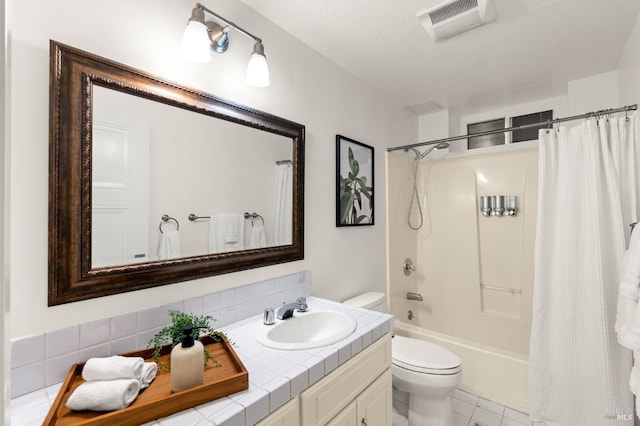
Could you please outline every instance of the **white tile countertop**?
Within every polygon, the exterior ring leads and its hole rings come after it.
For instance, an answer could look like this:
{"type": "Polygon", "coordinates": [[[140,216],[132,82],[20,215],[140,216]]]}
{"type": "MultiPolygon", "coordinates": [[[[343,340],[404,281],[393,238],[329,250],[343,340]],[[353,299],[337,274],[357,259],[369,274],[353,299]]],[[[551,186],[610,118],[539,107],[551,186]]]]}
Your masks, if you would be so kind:
{"type": "MultiPolygon", "coordinates": [[[[254,337],[256,327],[262,324],[262,314],[220,328],[235,344],[234,348],[249,373],[249,388],[245,390],[151,422],[146,425],[161,426],[213,425],[222,426],[251,426],[270,414],[381,337],[391,330],[392,315],[361,309],[310,296],[307,301],[310,310],[333,310],[343,312],[357,320],[357,330],[348,337],[334,344],[322,348],[294,351],[287,351],[271,349],[258,344],[254,337]]],[[[13,399],[11,403],[11,424],[15,426],[41,425],[62,384],[62,383],[13,399]]]]}

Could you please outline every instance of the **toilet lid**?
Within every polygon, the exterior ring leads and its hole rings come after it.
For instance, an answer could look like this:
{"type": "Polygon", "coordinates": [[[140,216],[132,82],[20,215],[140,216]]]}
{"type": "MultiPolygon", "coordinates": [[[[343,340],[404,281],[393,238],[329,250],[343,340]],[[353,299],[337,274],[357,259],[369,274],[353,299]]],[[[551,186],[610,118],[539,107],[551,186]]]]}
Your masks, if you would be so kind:
{"type": "Polygon", "coordinates": [[[461,371],[461,361],[459,357],[447,349],[426,341],[395,335],[392,342],[392,362],[397,366],[413,371],[428,374],[437,374],[444,375],[457,373],[461,371]]]}

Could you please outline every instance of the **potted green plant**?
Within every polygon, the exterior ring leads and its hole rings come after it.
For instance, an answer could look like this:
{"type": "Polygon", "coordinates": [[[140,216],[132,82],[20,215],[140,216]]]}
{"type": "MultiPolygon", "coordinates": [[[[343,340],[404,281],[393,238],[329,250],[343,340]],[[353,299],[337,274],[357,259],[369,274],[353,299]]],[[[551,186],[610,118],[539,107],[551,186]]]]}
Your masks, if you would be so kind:
{"type": "MultiPolygon", "coordinates": [[[[159,363],[162,347],[167,344],[171,343],[171,349],[181,342],[183,334],[183,326],[190,325],[203,331],[194,336],[199,341],[201,335],[208,335],[216,342],[229,340],[225,333],[214,329],[210,324],[217,320],[208,315],[200,316],[173,310],[168,311],[171,320],[171,324],[163,328],[155,334],[154,338],[149,341],[148,345],[154,347],[153,357],[154,361],[158,364],[158,368],[169,369],[169,365],[159,363]]],[[[205,366],[210,363],[214,366],[220,366],[220,364],[211,353],[208,352],[205,347],[205,366]]]]}

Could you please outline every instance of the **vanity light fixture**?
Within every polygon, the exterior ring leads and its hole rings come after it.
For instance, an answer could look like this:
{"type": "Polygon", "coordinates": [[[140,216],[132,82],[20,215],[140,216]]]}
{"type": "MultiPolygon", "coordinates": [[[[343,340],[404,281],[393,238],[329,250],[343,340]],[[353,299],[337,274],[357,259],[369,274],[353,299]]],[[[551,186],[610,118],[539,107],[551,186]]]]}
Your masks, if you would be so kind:
{"type": "Polygon", "coordinates": [[[218,53],[224,53],[228,49],[230,41],[228,32],[232,29],[254,40],[254,45],[250,60],[247,67],[245,79],[246,83],[255,87],[267,87],[270,83],[269,72],[262,40],[230,21],[215,13],[198,2],[193,10],[183,35],[181,49],[183,56],[195,62],[209,62],[211,58],[211,51],[218,53]],[[205,21],[205,11],[211,15],[224,25],[211,21],[205,21]]]}

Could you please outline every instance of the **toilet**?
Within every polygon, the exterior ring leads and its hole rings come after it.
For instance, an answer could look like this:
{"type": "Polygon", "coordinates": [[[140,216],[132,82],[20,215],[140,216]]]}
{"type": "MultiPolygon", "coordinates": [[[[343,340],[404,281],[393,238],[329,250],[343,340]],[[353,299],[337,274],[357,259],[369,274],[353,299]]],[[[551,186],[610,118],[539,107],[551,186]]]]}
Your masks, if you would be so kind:
{"type": "MultiPolygon", "coordinates": [[[[417,339],[394,335],[392,342],[392,378],[394,397],[394,406],[399,401],[408,399],[408,408],[396,407],[400,413],[407,410],[409,426],[451,426],[453,422],[453,415],[451,405],[452,394],[460,383],[462,378],[462,364],[460,358],[449,350],[432,343],[417,339]]],[[[342,302],[347,305],[388,313],[385,294],[378,292],[368,292],[342,302]]]]}

